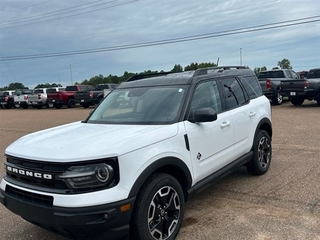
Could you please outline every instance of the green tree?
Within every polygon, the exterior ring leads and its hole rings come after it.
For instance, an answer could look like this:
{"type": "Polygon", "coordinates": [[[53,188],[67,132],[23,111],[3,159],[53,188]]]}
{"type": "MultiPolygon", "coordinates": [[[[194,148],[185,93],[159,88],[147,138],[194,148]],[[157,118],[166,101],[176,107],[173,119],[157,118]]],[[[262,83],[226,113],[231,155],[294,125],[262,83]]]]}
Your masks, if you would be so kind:
{"type": "Polygon", "coordinates": [[[195,70],[199,68],[198,65],[198,63],[192,63],[194,62],[191,63],[188,65],[184,67],[184,71],[188,71],[195,70]]]}
{"type": "Polygon", "coordinates": [[[11,90],[22,89],[28,89],[28,87],[25,87],[22,83],[16,82],[14,83],[10,83],[7,88],[7,89],[11,90]]]}
{"type": "Polygon", "coordinates": [[[197,70],[195,69],[202,68],[214,67],[218,66],[214,63],[208,62],[198,63],[200,64],[196,63],[193,63],[193,62],[189,64],[190,65],[185,66],[184,71],[197,70]]]}
{"type": "Polygon", "coordinates": [[[278,66],[282,69],[292,69],[292,67],[290,61],[288,59],[284,58],[284,59],[278,62],[277,66],[278,66]]]}
{"type": "Polygon", "coordinates": [[[261,67],[260,69],[260,67],[256,67],[254,68],[254,72],[256,75],[257,77],[261,71],[263,71],[267,70],[267,67],[265,66],[261,67]]]}
{"type": "Polygon", "coordinates": [[[175,64],[172,70],[170,71],[173,72],[182,72],[183,71],[183,67],[179,64],[175,64]]]}

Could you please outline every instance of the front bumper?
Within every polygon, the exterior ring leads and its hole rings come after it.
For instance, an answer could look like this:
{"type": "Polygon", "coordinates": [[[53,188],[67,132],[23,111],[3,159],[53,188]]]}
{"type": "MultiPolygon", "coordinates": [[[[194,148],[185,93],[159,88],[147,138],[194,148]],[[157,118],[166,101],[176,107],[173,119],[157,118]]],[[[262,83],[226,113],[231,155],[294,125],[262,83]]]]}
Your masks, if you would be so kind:
{"type": "MultiPolygon", "coordinates": [[[[80,239],[91,239],[104,237],[107,239],[119,239],[129,236],[129,225],[135,197],[121,201],[113,203],[95,206],[72,208],[54,206],[46,203],[40,204],[38,200],[34,202],[30,195],[27,197],[24,196],[24,191],[11,187],[5,191],[0,188],[0,201],[6,208],[30,222],[51,231],[53,231],[69,237],[80,239]],[[120,210],[121,206],[128,205],[132,206],[128,210],[124,211],[120,210]]],[[[37,194],[34,194],[33,198],[38,198],[37,194]]]]}

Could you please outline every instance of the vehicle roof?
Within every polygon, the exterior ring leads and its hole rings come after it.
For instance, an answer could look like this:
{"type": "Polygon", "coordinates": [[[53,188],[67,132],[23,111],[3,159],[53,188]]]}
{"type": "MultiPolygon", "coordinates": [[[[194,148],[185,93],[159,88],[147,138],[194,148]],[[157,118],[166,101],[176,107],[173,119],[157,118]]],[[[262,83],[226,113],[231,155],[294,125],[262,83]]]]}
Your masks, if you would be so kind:
{"type": "Polygon", "coordinates": [[[124,82],[117,88],[126,88],[148,86],[156,86],[179,85],[189,85],[193,83],[201,80],[205,78],[211,77],[216,78],[214,77],[235,76],[249,76],[253,75],[255,76],[254,72],[250,69],[245,67],[239,66],[224,66],[220,67],[216,67],[202,68],[196,70],[180,72],[163,72],[151,74],[146,74],[136,75],[130,78],[125,82],[124,82]]]}

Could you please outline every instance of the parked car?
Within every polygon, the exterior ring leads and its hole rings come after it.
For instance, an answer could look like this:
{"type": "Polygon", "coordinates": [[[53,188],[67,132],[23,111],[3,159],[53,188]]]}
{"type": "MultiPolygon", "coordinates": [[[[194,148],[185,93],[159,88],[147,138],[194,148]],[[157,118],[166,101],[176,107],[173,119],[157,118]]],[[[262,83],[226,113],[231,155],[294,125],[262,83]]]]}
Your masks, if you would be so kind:
{"type": "Polygon", "coordinates": [[[75,85],[71,86],[67,86],[64,91],[54,92],[48,92],[47,95],[48,102],[49,104],[53,104],[55,108],[60,109],[63,105],[67,105],[68,108],[72,108],[75,107],[76,104],[75,99],[75,93],[78,92],[90,90],[94,89],[94,87],[90,85],[75,85]]]}
{"type": "Polygon", "coordinates": [[[261,71],[258,76],[258,79],[262,88],[264,95],[271,100],[273,105],[278,105],[282,104],[283,100],[283,93],[280,92],[280,86],[281,82],[289,81],[293,81],[301,79],[297,73],[290,69],[273,69],[275,70],[271,70],[261,71]]]}
{"type": "Polygon", "coordinates": [[[297,80],[291,81],[287,81],[281,82],[281,92],[284,93],[289,96],[289,98],[290,102],[294,105],[302,105],[303,103],[306,99],[310,101],[315,100],[320,107],[320,68],[314,68],[309,71],[307,75],[306,79],[297,80]]]}
{"type": "Polygon", "coordinates": [[[13,107],[14,105],[14,95],[13,97],[14,90],[8,90],[1,92],[0,97],[0,104],[1,108],[4,108],[9,109],[13,107]]]}
{"type": "Polygon", "coordinates": [[[31,95],[33,91],[29,89],[23,89],[19,90],[15,90],[14,95],[14,105],[17,107],[21,106],[23,109],[27,109],[29,105],[28,102],[29,95],[31,95]]]}
{"type": "Polygon", "coordinates": [[[105,91],[109,91],[109,92],[118,86],[118,84],[98,84],[94,89],[90,90],[91,89],[86,89],[76,92],[74,98],[76,103],[78,103],[85,108],[98,104],[104,97],[105,91]]]}
{"type": "Polygon", "coordinates": [[[123,83],[110,93],[90,114],[87,119],[30,134],[21,138],[6,148],[5,174],[0,185],[0,201],[4,206],[24,219],[41,227],[65,234],[74,239],[129,239],[128,234],[133,239],[175,239],[181,227],[184,215],[186,201],[229,173],[245,165],[249,172],[255,175],[265,174],[269,169],[272,157],[272,131],[270,102],[263,94],[257,78],[252,70],[241,67],[218,67],[185,72],[164,74],[144,79],[137,77],[123,83]],[[124,107],[115,103],[125,92],[134,104],[124,107]]]}

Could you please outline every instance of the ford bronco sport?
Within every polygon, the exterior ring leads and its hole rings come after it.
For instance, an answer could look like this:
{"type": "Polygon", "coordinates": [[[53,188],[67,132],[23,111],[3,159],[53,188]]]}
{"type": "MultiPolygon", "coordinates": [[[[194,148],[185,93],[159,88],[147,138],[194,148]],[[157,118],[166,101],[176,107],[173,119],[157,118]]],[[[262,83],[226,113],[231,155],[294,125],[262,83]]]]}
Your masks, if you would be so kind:
{"type": "Polygon", "coordinates": [[[174,239],[177,235],[182,223],[185,207],[185,201],[228,173],[244,165],[254,176],[266,173],[270,165],[272,150],[271,146],[272,130],[270,102],[262,93],[258,80],[252,70],[242,67],[217,67],[178,73],[161,73],[154,75],[138,75],[134,76],[114,89],[85,120],[33,133],[23,137],[10,145],[5,151],[6,161],[5,165],[6,173],[1,183],[0,202],[10,210],[30,222],[47,229],[78,239],[98,238],[111,239],[174,239]],[[116,104],[118,99],[125,94],[129,98],[130,104],[116,104]]]}

